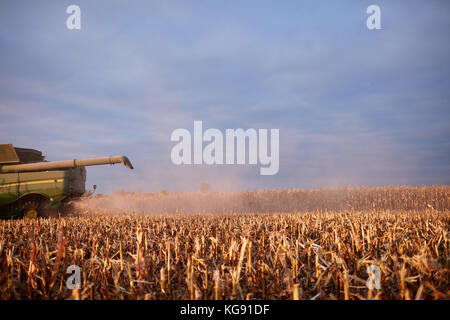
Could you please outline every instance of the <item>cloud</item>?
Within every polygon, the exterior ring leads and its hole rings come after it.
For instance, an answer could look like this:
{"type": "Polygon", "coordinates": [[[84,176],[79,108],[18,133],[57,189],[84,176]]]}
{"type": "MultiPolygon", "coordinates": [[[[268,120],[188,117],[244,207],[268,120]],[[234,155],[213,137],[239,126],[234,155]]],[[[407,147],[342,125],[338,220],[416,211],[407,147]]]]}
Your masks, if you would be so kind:
{"type": "Polygon", "coordinates": [[[202,180],[222,188],[248,188],[314,187],[331,185],[448,183],[449,137],[449,82],[448,5],[417,1],[401,2],[381,1],[383,30],[372,32],[365,28],[365,3],[352,4],[305,2],[286,2],[275,6],[270,2],[187,3],[183,2],[98,2],[80,2],[83,20],[80,33],[65,29],[65,9],[70,2],[13,2],[3,3],[0,12],[0,137],[19,146],[42,149],[50,160],[116,154],[127,154],[136,166],[135,171],[105,167],[89,168],[88,184],[99,184],[101,192],[112,192],[117,188],[147,191],[160,189],[195,190],[202,180]],[[201,120],[208,128],[280,128],[280,173],[271,177],[260,177],[255,166],[228,166],[218,167],[174,166],[170,161],[170,133],[177,128],[192,128],[193,120],[201,120]]]}

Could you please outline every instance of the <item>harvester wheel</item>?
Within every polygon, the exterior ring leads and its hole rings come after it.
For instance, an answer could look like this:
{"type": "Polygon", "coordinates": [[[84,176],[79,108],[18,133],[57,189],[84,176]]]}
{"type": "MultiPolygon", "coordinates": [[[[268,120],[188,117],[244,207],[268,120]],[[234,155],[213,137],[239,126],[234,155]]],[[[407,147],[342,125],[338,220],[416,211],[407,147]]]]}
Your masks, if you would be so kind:
{"type": "Polygon", "coordinates": [[[38,202],[32,201],[27,201],[22,207],[22,217],[25,218],[34,219],[39,217],[40,215],[40,207],[38,202]]]}
{"type": "Polygon", "coordinates": [[[58,211],[58,209],[50,206],[48,203],[45,203],[42,207],[40,211],[40,215],[39,216],[46,218],[56,218],[59,216],[58,211]]]}

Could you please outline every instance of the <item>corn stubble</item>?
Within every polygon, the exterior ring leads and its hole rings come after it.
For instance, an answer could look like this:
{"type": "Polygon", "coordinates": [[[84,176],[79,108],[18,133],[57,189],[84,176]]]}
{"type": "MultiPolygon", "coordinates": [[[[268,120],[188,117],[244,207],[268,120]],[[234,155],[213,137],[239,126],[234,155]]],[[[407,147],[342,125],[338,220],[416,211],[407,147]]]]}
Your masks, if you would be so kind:
{"type": "MultiPolygon", "coordinates": [[[[297,210],[291,202],[282,204],[293,208],[287,212],[247,212],[247,207],[242,212],[187,214],[181,212],[152,215],[120,213],[106,216],[84,206],[81,214],[59,218],[28,220],[0,220],[0,299],[315,299],[449,299],[449,247],[448,230],[450,215],[448,208],[449,187],[424,187],[415,189],[418,198],[427,195],[416,207],[400,208],[373,208],[373,199],[380,199],[380,190],[367,188],[355,189],[354,203],[349,202],[347,192],[343,205],[348,209],[330,210],[317,207],[305,211],[297,210]],[[72,290],[66,287],[67,269],[71,264],[81,267],[81,288],[72,290]],[[381,274],[380,289],[369,289],[366,284],[370,265],[378,266],[381,274]],[[371,208],[359,209],[358,202],[366,201],[371,208]],[[366,193],[368,201],[359,196],[366,193]]],[[[378,202],[393,205],[407,199],[410,206],[416,199],[409,189],[407,198],[398,188],[385,188],[386,196],[378,202]]],[[[243,193],[252,203],[265,201],[258,194],[243,193]]],[[[280,191],[274,191],[273,198],[289,196],[280,191]]],[[[270,201],[256,204],[270,209],[270,201]]],[[[305,203],[313,203],[315,199],[305,197],[305,203]]],[[[324,194],[314,195],[325,199],[324,194]]],[[[169,197],[169,193],[158,197],[169,197]]]]}

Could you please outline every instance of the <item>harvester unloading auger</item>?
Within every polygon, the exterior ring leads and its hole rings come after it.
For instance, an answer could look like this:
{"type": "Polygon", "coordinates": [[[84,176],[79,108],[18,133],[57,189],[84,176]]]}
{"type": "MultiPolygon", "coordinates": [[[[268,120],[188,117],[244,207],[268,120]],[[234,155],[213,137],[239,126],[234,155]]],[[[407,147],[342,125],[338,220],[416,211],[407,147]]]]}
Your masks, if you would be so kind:
{"type": "Polygon", "coordinates": [[[78,198],[85,193],[86,170],[84,166],[89,166],[121,163],[130,170],[134,168],[126,156],[115,156],[46,162],[40,151],[33,149],[16,148],[9,144],[0,144],[0,217],[12,217],[16,216],[31,218],[41,216],[47,216],[64,206],[69,200],[78,198]]]}

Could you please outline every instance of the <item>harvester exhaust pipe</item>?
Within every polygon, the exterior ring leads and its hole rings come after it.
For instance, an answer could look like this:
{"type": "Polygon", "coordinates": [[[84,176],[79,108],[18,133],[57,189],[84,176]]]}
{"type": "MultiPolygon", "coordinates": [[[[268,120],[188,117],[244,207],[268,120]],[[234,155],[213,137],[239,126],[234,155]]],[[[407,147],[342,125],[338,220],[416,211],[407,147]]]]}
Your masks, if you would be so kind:
{"type": "Polygon", "coordinates": [[[61,161],[39,162],[22,164],[8,165],[0,165],[0,173],[12,173],[21,172],[40,171],[60,169],[66,169],[78,167],[108,164],[122,163],[126,167],[130,169],[134,169],[129,159],[125,156],[119,155],[121,156],[115,156],[92,158],[88,158],[68,160],[61,161]]]}

